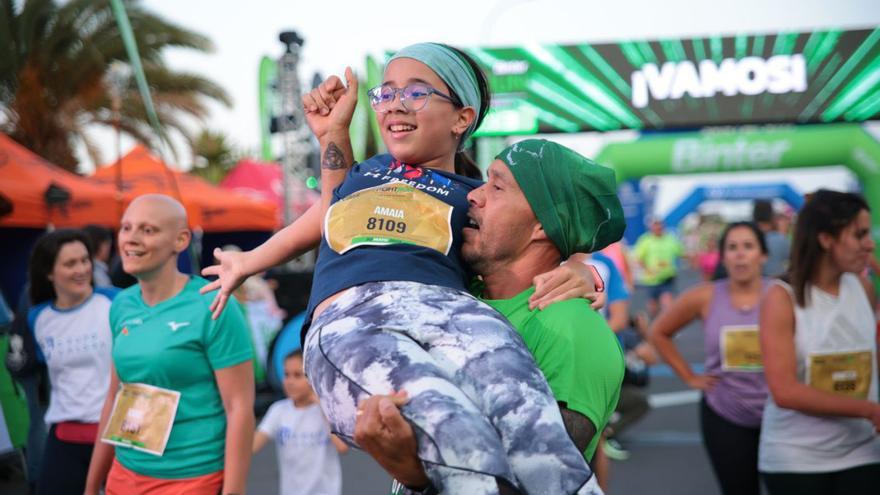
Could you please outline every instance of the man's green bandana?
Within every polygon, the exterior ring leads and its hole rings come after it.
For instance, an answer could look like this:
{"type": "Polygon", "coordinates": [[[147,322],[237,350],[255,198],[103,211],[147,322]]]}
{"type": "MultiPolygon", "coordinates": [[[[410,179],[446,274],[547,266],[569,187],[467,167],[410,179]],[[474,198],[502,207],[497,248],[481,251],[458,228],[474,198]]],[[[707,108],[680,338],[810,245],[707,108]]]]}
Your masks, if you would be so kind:
{"type": "Polygon", "coordinates": [[[496,158],[502,160],[509,168],[544,230],[557,247],[564,258],[578,252],[593,252],[621,239],[625,228],[622,208],[617,193],[615,176],[613,170],[599,165],[570,149],[556,143],[544,140],[528,139],[517,143],[503,150],[496,158]]]}

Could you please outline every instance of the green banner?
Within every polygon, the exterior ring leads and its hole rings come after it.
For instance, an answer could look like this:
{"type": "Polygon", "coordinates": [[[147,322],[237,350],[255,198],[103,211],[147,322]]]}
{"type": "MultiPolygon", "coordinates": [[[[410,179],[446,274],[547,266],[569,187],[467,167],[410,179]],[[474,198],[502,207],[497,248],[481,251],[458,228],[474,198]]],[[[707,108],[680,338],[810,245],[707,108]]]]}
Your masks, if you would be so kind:
{"type": "Polygon", "coordinates": [[[507,47],[480,47],[467,49],[488,75],[493,94],[492,110],[476,135],[498,135],[638,129],[694,128],[711,125],[790,123],[860,122],[880,116],[880,28],[869,29],[808,31],[679,39],[637,40],[598,44],[529,44],[507,47]]]}
{"type": "Polygon", "coordinates": [[[277,76],[277,62],[266,56],[263,56],[260,61],[259,69],[258,90],[259,117],[261,136],[261,157],[263,161],[270,162],[275,161],[277,157],[272,151],[271,138],[271,120],[273,116],[273,112],[277,105],[278,98],[274,88],[277,76]]]}
{"type": "Polygon", "coordinates": [[[608,144],[596,157],[597,163],[614,168],[620,181],[650,175],[663,175],[726,172],[747,172],[761,170],[777,170],[841,165],[850,169],[859,180],[864,195],[872,210],[872,236],[877,243],[876,253],[880,258],[880,143],[857,124],[828,124],[745,131],[710,131],[644,137],[633,142],[608,144]]]}

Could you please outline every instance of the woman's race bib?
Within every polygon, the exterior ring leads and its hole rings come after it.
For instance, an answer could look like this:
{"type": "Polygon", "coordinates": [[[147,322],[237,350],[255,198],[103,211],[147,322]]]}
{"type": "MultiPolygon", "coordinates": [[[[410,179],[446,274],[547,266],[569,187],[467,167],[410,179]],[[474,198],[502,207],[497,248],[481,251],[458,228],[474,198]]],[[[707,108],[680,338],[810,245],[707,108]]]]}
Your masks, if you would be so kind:
{"type": "Polygon", "coordinates": [[[103,442],[142,451],[158,456],[163,454],[173,425],[180,397],[179,392],[143,384],[131,383],[124,383],[117,393],[111,415],[106,428],[101,438],[103,442]]]}
{"type": "Polygon", "coordinates": [[[373,187],[356,192],[330,206],[325,218],[325,236],[329,245],[335,252],[342,254],[356,247],[367,245],[382,246],[398,244],[406,244],[430,248],[447,255],[453,240],[451,222],[453,207],[412,186],[400,183],[391,183],[373,187]]]}
{"type": "Polygon", "coordinates": [[[816,353],[810,354],[807,363],[807,384],[821,390],[867,400],[873,366],[872,354],[870,350],[861,351],[830,353],[816,353]]]}
{"type": "Polygon", "coordinates": [[[720,341],[721,349],[722,371],[735,371],[758,372],[763,371],[763,364],[758,329],[757,325],[730,325],[721,327],[721,337],[720,341]]]}

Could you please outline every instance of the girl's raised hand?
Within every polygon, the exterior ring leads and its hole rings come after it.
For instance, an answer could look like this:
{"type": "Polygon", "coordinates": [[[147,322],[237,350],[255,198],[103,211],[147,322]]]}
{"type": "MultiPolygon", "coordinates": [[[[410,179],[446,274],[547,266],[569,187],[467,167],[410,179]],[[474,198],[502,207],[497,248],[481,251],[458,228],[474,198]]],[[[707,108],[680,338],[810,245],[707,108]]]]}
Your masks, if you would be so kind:
{"type": "Polygon", "coordinates": [[[343,131],[347,134],[356,107],[358,95],[358,81],[350,67],[346,67],[345,76],[347,87],[338,76],[330,76],[314,89],[301,97],[306,120],[313,133],[319,140],[331,131],[343,131]]]}

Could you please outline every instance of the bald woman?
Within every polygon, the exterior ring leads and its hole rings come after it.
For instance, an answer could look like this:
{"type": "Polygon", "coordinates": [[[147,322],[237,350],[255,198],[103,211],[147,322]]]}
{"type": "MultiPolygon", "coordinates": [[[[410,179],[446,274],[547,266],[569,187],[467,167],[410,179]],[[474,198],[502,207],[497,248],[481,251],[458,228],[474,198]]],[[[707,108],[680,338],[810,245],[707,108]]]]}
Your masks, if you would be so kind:
{"type": "Polygon", "coordinates": [[[122,217],[118,243],[124,270],[139,281],[118,295],[109,311],[113,340],[111,382],[99,425],[102,439],[93,452],[85,494],[97,494],[106,481],[106,494],[165,494],[228,495],[245,493],[254,423],[253,411],[254,395],[251,345],[244,318],[237,302],[217,320],[212,320],[209,307],[214,294],[198,294],[207,281],[177,271],[177,256],[188,248],[191,238],[183,205],[165,195],[144,195],[133,200],[122,217]]]}

